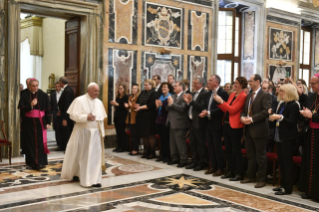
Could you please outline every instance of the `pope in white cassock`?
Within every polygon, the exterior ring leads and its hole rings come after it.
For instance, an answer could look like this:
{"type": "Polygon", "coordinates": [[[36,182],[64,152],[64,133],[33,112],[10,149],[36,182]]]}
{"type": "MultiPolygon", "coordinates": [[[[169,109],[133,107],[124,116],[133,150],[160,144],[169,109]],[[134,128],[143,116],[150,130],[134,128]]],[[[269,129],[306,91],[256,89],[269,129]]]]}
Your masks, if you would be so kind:
{"type": "Polygon", "coordinates": [[[102,169],[105,169],[104,152],[104,138],[105,134],[104,129],[104,119],[107,117],[105,109],[103,104],[97,97],[99,93],[99,86],[95,83],[90,83],[88,86],[88,93],[75,99],[70,106],[67,112],[72,120],[76,123],[67,146],[62,169],[61,179],[71,180],[76,181],[80,180],[80,184],[85,187],[93,186],[94,187],[101,187],[102,169]]]}

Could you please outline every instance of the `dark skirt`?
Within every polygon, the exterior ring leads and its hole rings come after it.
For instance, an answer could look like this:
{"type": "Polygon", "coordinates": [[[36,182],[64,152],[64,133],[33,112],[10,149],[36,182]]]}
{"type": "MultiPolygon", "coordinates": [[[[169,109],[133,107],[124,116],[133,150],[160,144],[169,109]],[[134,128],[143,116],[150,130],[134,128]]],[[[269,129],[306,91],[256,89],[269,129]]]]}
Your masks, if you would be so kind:
{"type": "Polygon", "coordinates": [[[138,135],[142,137],[148,136],[155,135],[156,129],[155,121],[156,117],[156,111],[154,110],[142,110],[138,112],[136,118],[136,123],[138,135]]]}

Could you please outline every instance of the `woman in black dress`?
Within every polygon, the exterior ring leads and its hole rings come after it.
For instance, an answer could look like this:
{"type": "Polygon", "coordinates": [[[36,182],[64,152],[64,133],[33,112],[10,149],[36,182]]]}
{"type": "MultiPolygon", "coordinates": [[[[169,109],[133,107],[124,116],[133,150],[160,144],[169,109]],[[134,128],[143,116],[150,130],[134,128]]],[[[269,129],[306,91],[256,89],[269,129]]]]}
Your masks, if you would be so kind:
{"type": "Polygon", "coordinates": [[[144,86],[145,90],[143,90],[139,96],[135,105],[135,111],[137,111],[136,121],[137,129],[140,137],[143,137],[144,152],[142,158],[152,159],[156,157],[155,151],[156,147],[155,129],[156,107],[155,101],[156,99],[156,93],[154,90],[155,84],[153,80],[148,79],[144,81],[144,86]]]}
{"type": "Polygon", "coordinates": [[[161,154],[159,158],[156,161],[170,162],[171,160],[170,152],[169,133],[169,128],[166,124],[166,122],[168,114],[168,109],[166,106],[168,105],[168,101],[167,98],[172,95],[171,94],[173,90],[173,87],[169,84],[167,82],[163,82],[160,87],[159,89],[162,91],[162,95],[156,101],[157,112],[156,119],[156,125],[158,133],[159,133],[161,145],[161,154]]]}
{"type": "Polygon", "coordinates": [[[126,150],[127,144],[127,140],[125,132],[126,123],[127,111],[124,104],[128,102],[128,96],[126,93],[126,88],[124,84],[122,84],[118,86],[118,90],[117,94],[116,99],[111,101],[111,105],[114,106],[114,122],[117,135],[117,147],[112,151],[117,152],[122,152],[126,150]]]}

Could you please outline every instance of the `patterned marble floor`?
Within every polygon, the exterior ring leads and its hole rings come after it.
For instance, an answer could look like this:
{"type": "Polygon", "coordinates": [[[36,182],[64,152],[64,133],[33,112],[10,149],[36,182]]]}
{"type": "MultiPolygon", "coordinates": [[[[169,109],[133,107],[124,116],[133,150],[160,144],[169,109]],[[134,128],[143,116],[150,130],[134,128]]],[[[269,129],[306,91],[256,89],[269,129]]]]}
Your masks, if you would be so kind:
{"type": "Polygon", "coordinates": [[[136,156],[130,156],[126,153],[113,153],[110,149],[106,149],[106,156],[107,170],[103,175],[102,188],[83,188],[76,182],[69,182],[59,179],[63,160],[63,152],[52,152],[48,167],[40,172],[28,169],[23,163],[23,158],[14,158],[12,166],[8,166],[5,159],[0,166],[0,211],[111,211],[139,212],[189,211],[199,212],[212,211],[259,211],[288,212],[319,211],[319,203],[309,200],[302,200],[299,193],[295,191],[292,195],[280,196],[275,196],[271,190],[273,186],[269,185],[260,189],[254,189],[253,184],[241,184],[206,175],[202,172],[196,172],[182,168],[178,168],[150,160],[146,160],[136,156]]]}

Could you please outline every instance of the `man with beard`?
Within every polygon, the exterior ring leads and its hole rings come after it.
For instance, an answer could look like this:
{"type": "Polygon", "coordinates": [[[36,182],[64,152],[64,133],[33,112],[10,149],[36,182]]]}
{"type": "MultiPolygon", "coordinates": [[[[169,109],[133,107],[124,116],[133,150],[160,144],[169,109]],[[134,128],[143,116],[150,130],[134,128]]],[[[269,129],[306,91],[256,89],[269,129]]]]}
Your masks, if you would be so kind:
{"type": "Polygon", "coordinates": [[[23,92],[20,102],[19,107],[23,117],[23,123],[24,152],[26,156],[26,164],[35,170],[39,170],[45,167],[48,163],[47,155],[49,152],[47,145],[47,134],[46,129],[50,128],[51,116],[51,110],[49,100],[47,94],[40,90],[38,88],[39,83],[37,79],[31,78],[29,82],[30,90],[23,92]]]}

